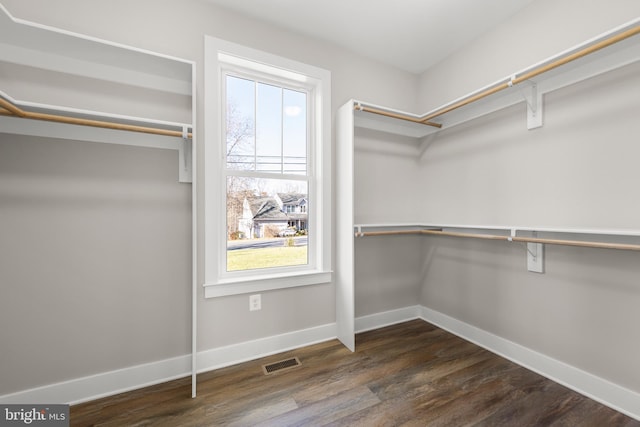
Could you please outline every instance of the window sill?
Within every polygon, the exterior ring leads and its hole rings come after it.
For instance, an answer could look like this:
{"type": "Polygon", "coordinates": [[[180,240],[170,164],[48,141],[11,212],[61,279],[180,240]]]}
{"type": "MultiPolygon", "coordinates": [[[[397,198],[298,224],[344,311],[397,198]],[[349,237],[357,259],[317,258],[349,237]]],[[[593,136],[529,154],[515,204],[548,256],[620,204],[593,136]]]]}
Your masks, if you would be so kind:
{"type": "Polygon", "coordinates": [[[205,289],[205,298],[211,298],[274,290],[326,283],[332,282],[332,271],[311,271],[294,274],[270,275],[255,276],[250,278],[243,279],[220,280],[216,283],[206,283],[203,285],[205,289]]]}

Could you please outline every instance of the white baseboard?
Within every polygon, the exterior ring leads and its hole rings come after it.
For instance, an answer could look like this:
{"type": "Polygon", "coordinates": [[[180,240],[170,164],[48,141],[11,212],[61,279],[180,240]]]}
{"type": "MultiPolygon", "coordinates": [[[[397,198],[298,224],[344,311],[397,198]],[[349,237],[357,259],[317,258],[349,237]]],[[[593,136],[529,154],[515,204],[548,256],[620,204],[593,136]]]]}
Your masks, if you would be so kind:
{"type": "Polygon", "coordinates": [[[407,321],[421,318],[421,306],[417,305],[389,311],[388,311],[360,317],[355,319],[355,332],[359,333],[380,328],[407,321]]]}
{"type": "MultiPolygon", "coordinates": [[[[101,398],[132,390],[173,380],[191,375],[191,355],[186,355],[75,379],[0,396],[0,404],[22,403],[76,404],[101,398]]],[[[282,352],[336,338],[336,324],[330,324],[321,326],[200,352],[197,357],[198,372],[203,372],[282,352]]]]}
{"type": "Polygon", "coordinates": [[[209,371],[263,357],[330,340],[336,338],[337,334],[336,323],[325,325],[269,337],[199,352],[197,359],[198,373],[209,371]]]}
{"type": "Polygon", "coordinates": [[[140,388],[165,382],[191,375],[191,357],[188,355],[173,358],[93,375],[0,396],[0,404],[19,403],[76,404],[140,388]]]}
{"type": "Polygon", "coordinates": [[[612,408],[635,419],[640,421],[640,394],[562,362],[510,341],[426,307],[420,307],[420,317],[424,320],[520,365],[592,399],[612,408]]]}

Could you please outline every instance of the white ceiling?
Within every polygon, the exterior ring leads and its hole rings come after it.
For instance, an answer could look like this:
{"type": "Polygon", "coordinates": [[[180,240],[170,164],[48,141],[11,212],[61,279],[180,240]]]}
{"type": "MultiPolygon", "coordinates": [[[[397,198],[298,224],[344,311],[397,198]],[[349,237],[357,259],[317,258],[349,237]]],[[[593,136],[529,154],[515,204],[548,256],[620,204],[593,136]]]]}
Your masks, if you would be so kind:
{"type": "Polygon", "coordinates": [[[414,73],[422,72],[531,3],[532,0],[235,0],[207,0],[214,4],[276,25],[285,29],[335,43],[360,54],[414,73]]]}

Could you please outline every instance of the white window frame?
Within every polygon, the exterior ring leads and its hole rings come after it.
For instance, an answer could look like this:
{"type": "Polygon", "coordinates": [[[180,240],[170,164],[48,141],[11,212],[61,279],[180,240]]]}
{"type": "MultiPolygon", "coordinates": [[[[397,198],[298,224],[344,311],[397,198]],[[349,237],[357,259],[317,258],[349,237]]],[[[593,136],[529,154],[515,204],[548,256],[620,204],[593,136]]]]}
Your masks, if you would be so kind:
{"type": "MultiPolygon", "coordinates": [[[[332,282],[331,261],[332,234],[331,217],[331,76],[329,71],[258,50],[205,35],[205,95],[204,99],[205,127],[204,171],[205,177],[205,213],[204,218],[205,240],[204,262],[205,268],[204,282],[205,298],[225,296],[332,282]],[[247,69],[256,74],[271,76],[274,80],[283,79],[297,81],[309,91],[313,103],[309,125],[311,133],[308,154],[308,172],[312,178],[309,182],[309,195],[311,202],[308,225],[311,225],[308,251],[309,261],[307,265],[233,272],[226,271],[226,176],[226,142],[223,123],[224,102],[223,83],[226,70],[247,69]]],[[[282,174],[266,173],[259,177],[286,179],[282,174]]]]}

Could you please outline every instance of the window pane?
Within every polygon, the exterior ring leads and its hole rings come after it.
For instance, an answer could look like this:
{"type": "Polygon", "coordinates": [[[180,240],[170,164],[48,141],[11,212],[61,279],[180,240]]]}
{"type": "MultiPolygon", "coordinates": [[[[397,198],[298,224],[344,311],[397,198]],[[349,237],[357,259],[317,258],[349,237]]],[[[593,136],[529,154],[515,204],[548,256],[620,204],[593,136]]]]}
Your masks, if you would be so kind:
{"type": "Polygon", "coordinates": [[[256,166],[256,170],[264,172],[271,172],[282,173],[282,88],[258,82],[257,89],[256,114],[257,118],[256,127],[256,151],[257,155],[256,166]]]}
{"type": "Polygon", "coordinates": [[[227,75],[226,80],[226,128],[227,168],[238,170],[255,170],[255,82],[250,80],[235,77],[227,75]]]}
{"type": "Polygon", "coordinates": [[[299,181],[229,176],[227,180],[227,271],[233,271],[304,265],[308,264],[308,182],[299,181]]]}
{"type": "Polygon", "coordinates": [[[306,93],[285,89],[283,92],[284,113],[283,118],[283,161],[284,173],[306,174],[307,168],[307,97],[306,93]]]}

